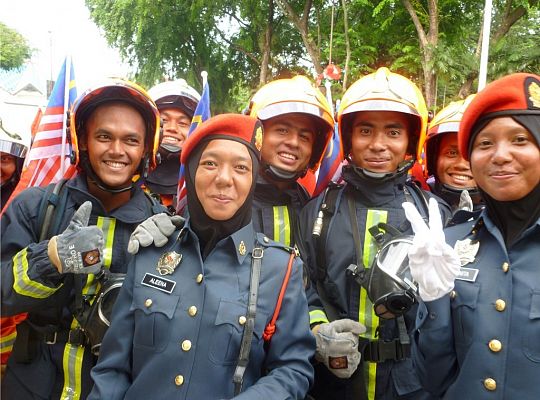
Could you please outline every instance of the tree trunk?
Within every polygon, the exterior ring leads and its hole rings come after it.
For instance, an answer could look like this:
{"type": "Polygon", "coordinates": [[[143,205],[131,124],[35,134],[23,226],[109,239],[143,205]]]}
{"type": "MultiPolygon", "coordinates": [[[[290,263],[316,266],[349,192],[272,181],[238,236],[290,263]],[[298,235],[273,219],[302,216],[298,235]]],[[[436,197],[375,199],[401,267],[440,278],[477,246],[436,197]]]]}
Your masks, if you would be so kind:
{"type": "Polygon", "coordinates": [[[287,0],[276,0],[276,1],[282,9],[286,16],[293,24],[299,32],[302,38],[305,47],[309,55],[317,74],[323,74],[323,68],[321,64],[319,50],[317,45],[309,36],[309,15],[312,5],[312,0],[306,0],[304,4],[303,16],[300,18],[287,0]]]}
{"type": "Polygon", "coordinates": [[[268,81],[268,77],[269,65],[271,53],[271,44],[273,32],[274,6],[274,0],[268,0],[269,8],[268,13],[267,26],[265,32],[264,41],[262,49],[262,56],[260,74],[259,85],[262,86],[268,81]]]}
{"type": "Polygon", "coordinates": [[[344,27],[344,33],[346,48],[346,59],[344,68],[343,83],[343,92],[346,92],[348,82],[347,81],[348,76],[349,64],[351,56],[350,42],[348,32],[348,14],[346,4],[346,0],[342,0],[343,13],[344,27]]]}

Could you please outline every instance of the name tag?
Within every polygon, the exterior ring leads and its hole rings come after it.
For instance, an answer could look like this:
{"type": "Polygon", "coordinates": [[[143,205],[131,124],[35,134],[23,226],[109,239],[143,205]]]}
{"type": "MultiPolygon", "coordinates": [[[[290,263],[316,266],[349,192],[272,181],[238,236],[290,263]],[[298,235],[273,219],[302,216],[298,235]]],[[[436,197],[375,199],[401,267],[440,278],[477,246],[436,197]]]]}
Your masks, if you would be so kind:
{"type": "Polygon", "coordinates": [[[146,273],[143,278],[141,282],[142,285],[148,286],[161,291],[171,294],[174,289],[176,282],[148,273],[146,273]]]}
{"type": "Polygon", "coordinates": [[[475,282],[479,271],[478,269],[469,268],[461,267],[460,270],[459,274],[456,278],[456,279],[465,281],[474,282],[475,282]]]}

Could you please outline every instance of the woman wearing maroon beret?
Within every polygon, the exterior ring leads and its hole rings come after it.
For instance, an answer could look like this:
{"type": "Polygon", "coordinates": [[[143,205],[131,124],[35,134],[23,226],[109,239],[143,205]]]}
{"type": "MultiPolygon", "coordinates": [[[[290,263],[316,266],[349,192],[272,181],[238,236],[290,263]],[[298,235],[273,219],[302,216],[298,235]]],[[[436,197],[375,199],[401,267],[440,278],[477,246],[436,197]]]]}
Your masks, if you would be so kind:
{"type": "Polygon", "coordinates": [[[88,399],[273,399],[303,399],[313,379],[313,369],[309,360],[314,355],[315,341],[309,328],[307,303],[303,287],[302,270],[293,250],[254,232],[251,218],[252,202],[259,162],[263,128],[258,120],[244,115],[224,114],[212,118],[201,124],[185,142],[182,151],[182,162],[185,166],[189,216],[184,225],[176,230],[163,247],[151,246],[143,249],[135,256],[114,308],[111,326],[104,339],[98,363],[92,371],[95,386],[88,399]]]}
{"type": "MultiPolygon", "coordinates": [[[[429,227],[411,210],[404,206],[415,231],[414,245],[409,253],[412,275],[418,283],[422,303],[419,308],[414,339],[414,359],[425,388],[444,399],[538,399],[540,392],[537,385],[540,372],[540,75],[520,73],[507,76],[491,83],[475,97],[464,113],[458,135],[459,147],[463,157],[470,161],[472,173],[487,206],[477,220],[447,229],[444,233],[436,218],[431,218],[429,227]]],[[[433,217],[438,213],[436,207],[430,210],[433,217]]]]}

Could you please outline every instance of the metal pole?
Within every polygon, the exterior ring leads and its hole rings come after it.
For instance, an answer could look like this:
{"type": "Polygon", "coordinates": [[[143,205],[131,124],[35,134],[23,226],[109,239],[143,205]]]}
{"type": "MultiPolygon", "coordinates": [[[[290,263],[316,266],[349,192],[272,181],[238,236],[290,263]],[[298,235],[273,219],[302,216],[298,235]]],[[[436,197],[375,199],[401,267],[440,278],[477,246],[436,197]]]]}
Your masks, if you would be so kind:
{"type": "Polygon", "coordinates": [[[486,0],[485,3],[483,25],[483,31],[481,49],[480,67],[479,72],[478,87],[478,91],[482,90],[486,86],[487,72],[487,68],[489,49],[490,30],[491,24],[492,4],[492,0],[486,0]]]}

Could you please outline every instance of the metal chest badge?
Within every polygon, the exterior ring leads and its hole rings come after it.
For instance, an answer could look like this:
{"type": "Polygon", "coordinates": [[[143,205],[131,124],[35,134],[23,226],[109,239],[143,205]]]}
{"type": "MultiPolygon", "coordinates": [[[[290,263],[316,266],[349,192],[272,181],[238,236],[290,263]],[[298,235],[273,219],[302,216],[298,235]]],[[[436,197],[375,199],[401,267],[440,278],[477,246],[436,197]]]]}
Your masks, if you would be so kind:
{"type": "Polygon", "coordinates": [[[456,241],[454,248],[459,256],[461,266],[474,262],[476,254],[478,253],[480,243],[478,241],[469,239],[460,240],[456,241]]]}
{"type": "Polygon", "coordinates": [[[172,274],[182,259],[182,255],[174,251],[170,251],[161,255],[157,263],[156,269],[161,276],[165,275],[172,274]]]}

